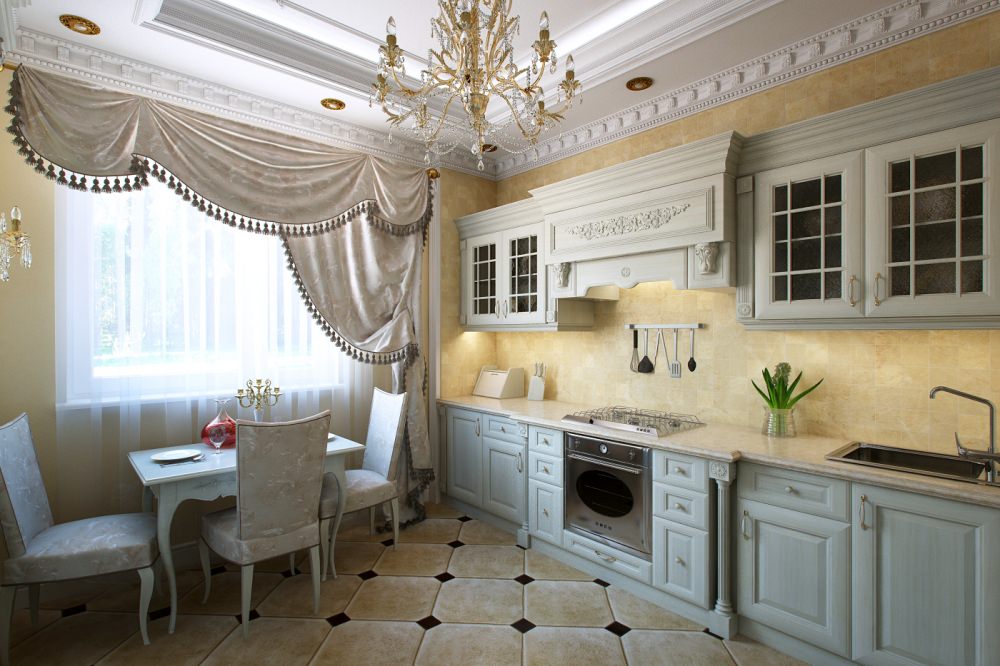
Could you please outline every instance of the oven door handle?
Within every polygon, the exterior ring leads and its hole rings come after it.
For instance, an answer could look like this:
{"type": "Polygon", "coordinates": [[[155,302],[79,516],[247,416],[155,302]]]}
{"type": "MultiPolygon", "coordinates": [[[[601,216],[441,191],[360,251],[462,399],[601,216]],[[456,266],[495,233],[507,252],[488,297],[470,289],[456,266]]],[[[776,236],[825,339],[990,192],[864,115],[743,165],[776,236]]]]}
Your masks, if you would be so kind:
{"type": "Polygon", "coordinates": [[[643,471],[639,468],[634,468],[608,461],[588,457],[574,453],[566,455],[568,458],[578,460],[589,463],[622,471],[637,475],[641,475],[643,471]]]}

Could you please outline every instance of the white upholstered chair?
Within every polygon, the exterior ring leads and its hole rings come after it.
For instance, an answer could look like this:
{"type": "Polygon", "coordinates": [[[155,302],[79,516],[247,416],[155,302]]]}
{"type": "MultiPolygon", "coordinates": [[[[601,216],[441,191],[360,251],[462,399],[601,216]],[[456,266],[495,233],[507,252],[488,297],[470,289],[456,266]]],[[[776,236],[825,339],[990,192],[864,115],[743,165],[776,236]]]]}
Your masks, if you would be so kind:
{"type": "Polygon", "coordinates": [[[10,626],[17,586],[28,585],[32,622],[37,622],[39,585],[137,569],[140,579],[139,625],[143,642],[149,644],[147,628],[148,610],[154,583],[153,566],[158,557],[155,514],[137,513],[95,517],[55,525],[37,461],[27,415],[21,415],[0,428],[0,520],[9,558],[4,561],[0,586],[0,659],[5,666],[9,663],[10,626]]]}
{"type": "Polygon", "coordinates": [[[318,612],[320,585],[320,531],[317,509],[319,505],[330,420],[329,410],[320,414],[300,420],[280,423],[258,423],[237,421],[236,442],[237,466],[237,503],[235,507],[203,516],[199,550],[205,578],[204,603],[209,597],[211,580],[209,549],[241,567],[241,609],[244,637],[248,634],[254,563],[306,549],[310,551],[314,598],[314,610],[318,612]]]}
{"type": "MultiPolygon", "coordinates": [[[[346,501],[343,514],[369,508],[370,531],[374,529],[375,509],[389,501],[391,508],[394,539],[394,547],[398,543],[399,493],[396,483],[399,459],[404,432],[407,395],[388,393],[375,388],[364,453],[362,469],[346,471],[346,501]]],[[[335,539],[339,524],[329,525],[335,518],[341,494],[334,474],[325,474],[320,505],[321,533],[324,537],[324,577],[327,563],[336,577],[336,570],[333,562],[335,539]]]]}

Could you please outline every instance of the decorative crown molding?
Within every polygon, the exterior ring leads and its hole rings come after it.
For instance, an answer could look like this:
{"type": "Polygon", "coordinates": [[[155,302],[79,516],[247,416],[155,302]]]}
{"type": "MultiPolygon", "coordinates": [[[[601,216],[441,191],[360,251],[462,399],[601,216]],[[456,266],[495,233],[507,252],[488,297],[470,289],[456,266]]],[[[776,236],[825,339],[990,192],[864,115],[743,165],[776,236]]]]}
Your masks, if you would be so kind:
{"type": "Polygon", "coordinates": [[[680,205],[673,205],[662,208],[657,208],[641,212],[622,215],[611,218],[582,223],[567,228],[566,232],[571,235],[580,237],[586,240],[624,235],[630,235],[642,231],[658,229],[669,223],[673,218],[689,209],[691,204],[685,203],[680,205]]]}
{"type": "Polygon", "coordinates": [[[905,41],[931,33],[1000,9],[1000,0],[904,0],[887,8],[836,27],[726,70],[544,141],[525,151],[500,157],[496,161],[496,179],[504,179],[732,101],[867,55],[905,41]]]}

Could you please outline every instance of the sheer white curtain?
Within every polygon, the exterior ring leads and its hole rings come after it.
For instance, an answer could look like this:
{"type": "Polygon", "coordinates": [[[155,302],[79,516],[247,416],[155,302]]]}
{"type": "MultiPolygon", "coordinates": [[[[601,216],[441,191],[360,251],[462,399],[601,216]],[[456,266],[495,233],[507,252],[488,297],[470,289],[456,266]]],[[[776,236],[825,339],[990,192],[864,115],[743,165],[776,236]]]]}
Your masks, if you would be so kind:
{"type": "MultiPolygon", "coordinates": [[[[270,378],[286,394],[265,417],[274,420],[302,417],[328,408],[333,412],[333,430],[356,440],[364,437],[374,381],[372,366],[356,363],[337,350],[309,317],[285,264],[279,239],[242,232],[212,221],[164,187],[156,184],[139,192],[95,195],[57,187],[56,229],[57,379],[57,452],[60,458],[59,503],[79,515],[132,510],[139,506],[140,488],[125,456],[129,451],[198,441],[202,425],[217,413],[214,397],[230,397],[249,378],[270,378]]],[[[234,400],[228,408],[233,417],[253,418],[250,410],[238,408],[234,400]]]]}

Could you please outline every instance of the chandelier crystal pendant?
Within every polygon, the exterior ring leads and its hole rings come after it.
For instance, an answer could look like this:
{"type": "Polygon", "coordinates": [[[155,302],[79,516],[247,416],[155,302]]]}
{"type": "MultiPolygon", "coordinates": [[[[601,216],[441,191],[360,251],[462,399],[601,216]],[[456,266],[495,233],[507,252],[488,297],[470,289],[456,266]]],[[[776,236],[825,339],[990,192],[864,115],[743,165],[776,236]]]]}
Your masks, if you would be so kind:
{"type": "Polygon", "coordinates": [[[15,205],[10,212],[10,221],[9,226],[5,213],[0,213],[0,281],[7,282],[10,278],[10,265],[13,258],[19,255],[23,268],[30,268],[32,262],[31,245],[29,236],[21,230],[21,209],[15,205]]]}
{"type": "Polygon", "coordinates": [[[425,162],[431,163],[431,154],[444,155],[462,144],[478,157],[478,169],[484,170],[483,154],[497,145],[513,152],[535,144],[540,134],[563,120],[563,115],[580,95],[583,88],[576,78],[572,55],[565,59],[565,77],[557,85],[556,109],[546,109],[544,91],[541,82],[547,67],[551,75],[557,71],[556,42],[550,38],[548,14],[541,13],[538,38],[532,45],[531,63],[521,67],[515,62],[513,41],[519,30],[519,16],[511,16],[512,0],[438,0],[439,15],[431,20],[431,35],[440,48],[428,50],[428,67],[420,71],[418,86],[406,84],[405,56],[397,41],[395,20],[390,16],[386,26],[386,41],[379,49],[380,59],[369,102],[380,104],[390,125],[425,144],[425,162]],[[509,112],[493,123],[487,119],[487,111],[494,99],[509,112]],[[513,124],[517,132],[525,145],[512,144],[505,132],[513,124]],[[437,115],[432,108],[442,109],[437,115]]]}

